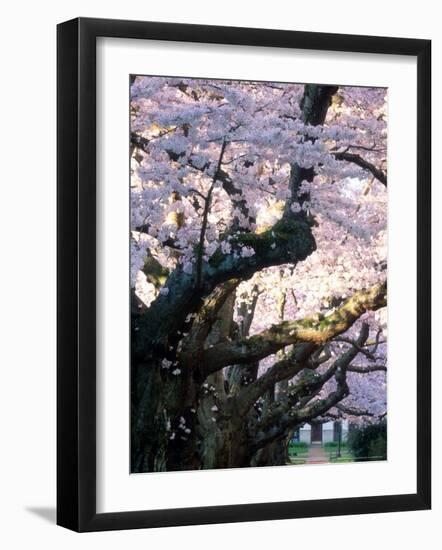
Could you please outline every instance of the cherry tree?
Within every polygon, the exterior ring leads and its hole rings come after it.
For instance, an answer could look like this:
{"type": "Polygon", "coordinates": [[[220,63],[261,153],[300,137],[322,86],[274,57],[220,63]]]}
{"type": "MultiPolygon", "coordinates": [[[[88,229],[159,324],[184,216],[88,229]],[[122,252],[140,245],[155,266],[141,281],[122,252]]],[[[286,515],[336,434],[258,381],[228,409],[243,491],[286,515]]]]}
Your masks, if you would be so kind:
{"type": "Polygon", "coordinates": [[[275,450],[303,423],[339,417],[368,421],[386,415],[386,89],[136,76],[131,79],[131,172],[132,394],[131,467],[133,472],[248,466],[284,463],[284,456],[275,450]]]}

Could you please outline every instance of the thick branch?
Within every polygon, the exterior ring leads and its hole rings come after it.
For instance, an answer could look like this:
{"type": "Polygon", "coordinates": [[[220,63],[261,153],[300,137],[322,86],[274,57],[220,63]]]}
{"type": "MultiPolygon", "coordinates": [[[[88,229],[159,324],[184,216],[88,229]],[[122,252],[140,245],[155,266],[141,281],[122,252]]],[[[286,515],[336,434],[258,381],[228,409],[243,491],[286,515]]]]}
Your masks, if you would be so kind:
{"type": "MultiPolygon", "coordinates": [[[[240,234],[231,239],[230,244],[239,251],[245,245],[253,248],[255,252],[254,256],[243,257],[239,254],[223,254],[220,248],[203,266],[200,286],[196,289],[194,273],[189,274],[178,268],[173,271],[165,284],[169,291],[166,295],[160,293],[143,316],[137,336],[140,340],[140,345],[135,347],[141,351],[149,341],[149,349],[157,348],[160,354],[170,345],[169,339],[180,327],[189,313],[195,312],[202,300],[211,293],[216,286],[234,278],[245,280],[249,278],[256,272],[267,267],[289,263],[295,265],[310,255],[315,248],[315,242],[309,225],[305,219],[278,222],[272,229],[260,234],[240,234]]],[[[233,365],[235,361],[224,365],[233,365]]]]}
{"type": "MultiPolygon", "coordinates": [[[[316,126],[324,123],[333,96],[338,90],[338,86],[329,86],[305,85],[303,97],[300,104],[301,110],[301,120],[307,125],[316,126]]],[[[305,201],[306,203],[310,198],[308,193],[300,193],[300,187],[303,181],[312,182],[315,175],[313,167],[307,168],[294,164],[291,170],[291,174],[289,184],[289,188],[291,193],[290,198],[287,202],[285,210],[285,216],[290,215],[291,207],[292,203],[299,203],[301,207],[305,201]]],[[[308,138],[309,141],[314,142],[315,138],[308,138]]]]}
{"type": "Polygon", "coordinates": [[[344,371],[337,381],[338,382],[337,389],[329,394],[326,398],[316,401],[307,407],[298,412],[293,411],[284,414],[278,422],[273,422],[270,428],[258,435],[254,444],[255,451],[267,445],[273,441],[282,437],[289,432],[289,430],[308,422],[317,417],[324,414],[330,409],[336,405],[348,395],[349,391],[344,371]]]}
{"type": "MultiPolygon", "coordinates": [[[[195,312],[201,300],[210,294],[216,286],[232,278],[248,279],[256,272],[267,267],[288,263],[295,265],[309,256],[316,248],[310,221],[304,211],[294,213],[290,208],[291,203],[302,200],[298,196],[299,187],[303,180],[314,175],[304,174],[302,169],[294,165],[290,185],[292,198],[288,202],[283,218],[267,231],[261,234],[243,233],[235,233],[230,243],[237,253],[227,255],[219,248],[201,270],[201,285],[195,286],[195,274],[184,273],[179,267],[170,276],[167,282],[168,294],[161,294],[151,305],[140,323],[135,350],[141,353],[140,359],[145,360],[151,356],[153,349],[155,354],[162,353],[171,345],[170,340],[182,324],[189,313],[195,312]],[[242,257],[240,251],[242,246],[252,247],[254,251],[254,256],[242,257]]],[[[314,125],[324,121],[333,94],[337,87],[306,85],[301,105],[303,122],[314,125]]],[[[135,145],[139,147],[148,145],[143,138],[132,136],[135,145]]],[[[235,364],[234,360],[223,365],[235,364]]],[[[218,179],[222,177],[219,170],[218,179]]]]}
{"type": "MultiPolygon", "coordinates": [[[[240,337],[248,337],[250,329],[253,319],[260,292],[257,285],[254,285],[250,294],[248,297],[250,301],[244,300],[244,296],[240,296],[240,304],[237,310],[238,315],[242,316],[242,321],[237,324],[235,328],[235,334],[233,330],[231,336],[240,337]]],[[[237,394],[240,389],[246,385],[256,380],[258,369],[259,361],[248,365],[246,369],[243,365],[234,365],[229,368],[226,377],[226,381],[228,392],[230,396],[237,394]]]]}
{"type": "Polygon", "coordinates": [[[289,345],[307,342],[320,345],[325,343],[349,329],[358,318],[367,311],[380,309],[386,305],[386,283],[374,285],[368,290],[358,291],[329,316],[322,318],[311,318],[295,321],[285,321],[249,338],[230,342],[221,343],[207,350],[204,355],[204,362],[207,367],[207,375],[225,366],[237,363],[247,363],[259,360],[289,345]]]}
{"type": "Polygon", "coordinates": [[[306,367],[306,362],[317,347],[313,344],[304,344],[297,347],[290,356],[277,362],[261,376],[248,386],[243,387],[236,397],[238,412],[242,415],[246,413],[257,399],[278,382],[284,380],[289,379],[293,377],[306,367]]]}
{"type": "MultiPolygon", "coordinates": [[[[334,363],[323,375],[315,376],[313,380],[304,385],[301,379],[292,392],[302,398],[307,393],[314,395],[334,374],[337,386],[336,390],[332,392],[325,398],[317,400],[305,407],[304,403],[310,401],[311,397],[301,401],[301,408],[293,407],[293,403],[289,402],[287,406],[278,410],[263,426],[256,443],[257,448],[261,448],[270,442],[282,436],[290,430],[317,417],[325,414],[350,394],[346,379],[346,374],[349,366],[359,352],[356,347],[352,347],[340,356],[334,363]]],[[[368,338],[369,330],[368,324],[364,323],[357,340],[358,347],[362,346],[368,338]]]]}
{"type": "Polygon", "coordinates": [[[218,319],[218,315],[220,310],[232,292],[234,292],[240,281],[239,279],[233,279],[217,287],[204,301],[198,312],[194,317],[190,316],[188,321],[191,325],[191,329],[188,335],[184,340],[181,360],[185,362],[189,362],[196,359],[197,352],[202,349],[205,342],[214,324],[218,319]]]}

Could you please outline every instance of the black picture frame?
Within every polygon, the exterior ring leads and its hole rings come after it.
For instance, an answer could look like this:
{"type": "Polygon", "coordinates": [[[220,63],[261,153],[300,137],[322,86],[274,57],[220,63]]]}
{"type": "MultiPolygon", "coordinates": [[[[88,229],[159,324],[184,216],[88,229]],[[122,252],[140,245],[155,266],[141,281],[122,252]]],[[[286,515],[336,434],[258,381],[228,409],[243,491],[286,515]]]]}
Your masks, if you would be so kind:
{"type": "Polygon", "coordinates": [[[430,337],[430,286],[431,100],[431,40],[348,35],[150,22],[79,18],[57,25],[58,58],[57,65],[57,136],[58,222],[57,313],[58,317],[57,388],[57,523],[76,532],[280,519],[429,509],[431,500],[430,337]],[[417,217],[418,223],[417,280],[417,492],[413,494],[217,506],[109,513],[96,513],[96,252],[96,41],[96,37],[107,37],[292,48],[345,52],[391,54],[417,57],[417,217]]]}

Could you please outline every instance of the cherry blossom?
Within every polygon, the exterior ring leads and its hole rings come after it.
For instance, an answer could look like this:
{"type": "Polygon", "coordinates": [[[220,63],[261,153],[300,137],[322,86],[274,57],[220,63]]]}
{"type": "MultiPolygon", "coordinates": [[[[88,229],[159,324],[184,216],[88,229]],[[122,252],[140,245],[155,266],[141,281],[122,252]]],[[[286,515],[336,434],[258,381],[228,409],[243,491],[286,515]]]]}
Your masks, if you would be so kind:
{"type": "MultiPolygon", "coordinates": [[[[386,321],[387,213],[387,89],[375,88],[136,76],[131,87],[131,278],[132,294],[134,418],[148,418],[146,426],[133,428],[133,471],[191,468],[198,455],[197,468],[263,464],[268,449],[302,422],[318,419],[346,418],[353,422],[373,422],[386,416],[387,325],[386,321]],[[212,447],[234,430],[238,437],[238,450],[254,437],[256,448],[220,464],[212,447]],[[160,383],[150,406],[140,397],[145,389],[160,383]],[[241,422],[236,424],[228,407],[236,398],[241,422]],[[185,441],[175,437],[177,430],[186,424],[185,441]],[[167,421],[156,411],[166,410],[167,421]]],[[[227,457],[225,446],[216,453],[227,457]]]]}

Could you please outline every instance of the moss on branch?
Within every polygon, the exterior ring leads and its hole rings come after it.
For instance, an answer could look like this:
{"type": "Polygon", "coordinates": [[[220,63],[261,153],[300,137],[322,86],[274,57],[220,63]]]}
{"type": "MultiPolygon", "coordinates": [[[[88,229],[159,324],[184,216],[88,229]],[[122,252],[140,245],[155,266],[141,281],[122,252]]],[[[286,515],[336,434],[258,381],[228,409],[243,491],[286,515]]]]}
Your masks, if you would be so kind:
{"type": "Polygon", "coordinates": [[[311,343],[317,345],[321,345],[348,330],[359,317],[369,310],[376,310],[387,305],[386,283],[380,283],[369,289],[358,291],[329,316],[320,318],[318,316],[294,321],[285,321],[249,338],[245,338],[230,342],[223,342],[206,351],[204,359],[208,373],[213,372],[225,366],[238,363],[248,363],[259,360],[287,346],[302,343],[311,343]]]}

